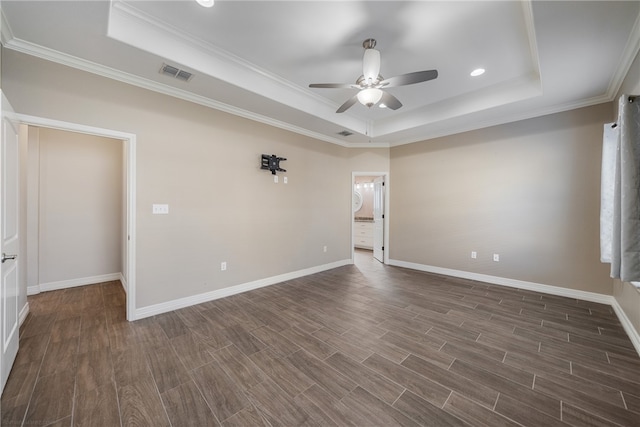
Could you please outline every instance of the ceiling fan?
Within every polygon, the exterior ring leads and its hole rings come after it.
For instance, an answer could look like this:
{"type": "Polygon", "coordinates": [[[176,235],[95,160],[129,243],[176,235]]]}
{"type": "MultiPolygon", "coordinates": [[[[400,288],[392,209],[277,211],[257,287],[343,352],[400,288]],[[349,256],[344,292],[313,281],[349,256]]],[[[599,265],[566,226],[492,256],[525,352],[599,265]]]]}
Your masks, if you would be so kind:
{"type": "Polygon", "coordinates": [[[328,83],[310,84],[309,88],[348,88],[359,89],[358,93],[349,99],[339,107],[336,113],[341,113],[347,110],[358,101],[369,108],[376,104],[380,103],[380,107],[384,107],[396,110],[402,107],[402,103],[394,96],[382,89],[399,86],[409,85],[432,80],[438,77],[438,70],[430,70],[408,73],[385,79],[379,74],[380,68],[380,52],[375,49],[376,43],[375,39],[369,38],[362,43],[365,50],[363,60],[363,74],[356,80],[355,84],[328,83]]]}

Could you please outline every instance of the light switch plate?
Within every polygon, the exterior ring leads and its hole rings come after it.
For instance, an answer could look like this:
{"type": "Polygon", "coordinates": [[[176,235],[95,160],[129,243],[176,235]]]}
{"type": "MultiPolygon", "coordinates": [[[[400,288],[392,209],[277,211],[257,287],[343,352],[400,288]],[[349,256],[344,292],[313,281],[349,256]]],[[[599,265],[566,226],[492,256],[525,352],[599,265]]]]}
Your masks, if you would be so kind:
{"type": "Polygon", "coordinates": [[[168,214],[169,212],[169,205],[167,204],[153,204],[152,207],[152,213],[155,214],[168,214]]]}

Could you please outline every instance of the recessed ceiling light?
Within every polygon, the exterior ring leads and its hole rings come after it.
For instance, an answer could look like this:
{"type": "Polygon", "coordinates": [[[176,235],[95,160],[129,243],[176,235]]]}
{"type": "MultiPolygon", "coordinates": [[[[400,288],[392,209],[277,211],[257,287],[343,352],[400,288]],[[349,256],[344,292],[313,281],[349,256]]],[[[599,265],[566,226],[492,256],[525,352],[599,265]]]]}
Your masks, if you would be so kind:
{"type": "Polygon", "coordinates": [[[478,68],[474,70],[470,73],[470,76],[474,77],[479,76],[485,73],[485,69],[481,68],[478,68]]]}
{"type": "Polygon", "coordinates": [[[214,4],[214,0],[196,0],[198,4],[199,4],[204,7],[212,7],[214,4]]]}

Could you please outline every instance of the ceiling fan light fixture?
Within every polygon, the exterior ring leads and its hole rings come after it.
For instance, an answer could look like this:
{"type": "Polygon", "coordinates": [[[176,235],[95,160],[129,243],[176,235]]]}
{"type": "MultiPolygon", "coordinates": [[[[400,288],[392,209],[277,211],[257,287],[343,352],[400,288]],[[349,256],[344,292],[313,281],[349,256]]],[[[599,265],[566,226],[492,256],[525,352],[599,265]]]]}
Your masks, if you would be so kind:
{"type": "Polygon", "coordinates": [[[214,0],[196,0],[198,4],[204,7],[210,8],[210,7],[214,6],[214,0]]]}
{"type": "Polygon", "coordinates": [[[373,88],[367,88],[369,89],[364,89],[357,93],[357,99],[361,104],[370,108],[371,107],[379,102],[383,95],[383,91],[379,89],[373,88]]]}

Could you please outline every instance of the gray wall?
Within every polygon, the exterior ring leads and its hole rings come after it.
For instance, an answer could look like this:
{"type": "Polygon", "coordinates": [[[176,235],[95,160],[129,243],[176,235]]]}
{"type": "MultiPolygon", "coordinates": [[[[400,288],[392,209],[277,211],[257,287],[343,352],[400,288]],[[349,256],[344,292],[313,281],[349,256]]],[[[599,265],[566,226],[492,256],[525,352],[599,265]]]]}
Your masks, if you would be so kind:
{"type": "Polygon", "coordinates": [[[599,262],[599,200],[602,126],[612,115],[612,104],[600,105],[397,147],[391,150],[391,169],[392,181],[390,225],[391,259],[409,262],[611,295],[611,284],[607,268],[599,262]],[[499,263],[491,260],[494,253],[501,255],[499,263]],[[471,259],[470,251],[477,251],[478,259],[471,259]]]}

